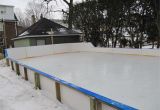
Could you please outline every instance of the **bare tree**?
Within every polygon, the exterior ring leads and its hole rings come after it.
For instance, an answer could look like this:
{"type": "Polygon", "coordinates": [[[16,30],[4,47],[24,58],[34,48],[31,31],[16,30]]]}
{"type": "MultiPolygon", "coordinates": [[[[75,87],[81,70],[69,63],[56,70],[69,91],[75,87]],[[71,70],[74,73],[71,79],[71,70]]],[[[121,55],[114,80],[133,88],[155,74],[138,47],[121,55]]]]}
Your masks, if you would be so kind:
{"type": "MultiPolygon", "coordinates": [[[[68,15],[68,28],[71,29],[72,29],[73,19],[73,0],[63,0],[66,5],[68,6],[69,10],[69,12],[67,12],[62,9],[63,10],[58,10],[58,12],[62,12],[68,15]]],[[[49,4],[49,2],[53,1],[57,2],[57,0],[43,0],[48,3],[46,4],[49,4]]],[[[56,12],[55,10],[54,12],[56,12]]]]}
{"type": "Polygon", "coordinates": [[[64,0],[63,0],[68,6],[69,7],[69,11],[68,16],[69,14],[68,19],[68,28],[71,29],[72,29],[73,17],[73,0],[68,0],[70,1],[64,0]]]}
{"type": "Polygon", "coordinates": [[[33,0],[32,2],[28,2],[28,4],[25,11],[26,16],[29,17],[32,15],[36,16],[35,17],[35,19],[37,22],[40,18],[40,17],[42,13],[45,18],[47,15],[47,7],[42,3],[39,2],[41,1],[37,1],[33,0]]]}
{"type": "Polygon", "coordinates": [[[32,23],[31,16],[34,15],[35,17],[35,21],[38,21],[41,17],[42,14],[44,16],[42,17],[51,18],[53,17],[52,11],[53,13],[53,9],[52,5],[46,6],[43,2],[43,0],[34,0],[30,2],[28,2],[26,9],[24,13],[20,11],[22,10],[18,9],[15,9],[15,12],[19,22],[18,24],[21,26],[26,27],[30,26],[32,23]]]}
{"type": "Polygon", "coordinates": [[[21,10],[19,8],[15,8],[15,13],[18,20],[18,25],[23,26],[25,26],[25,20],[24,22],[25,17],[21,10]]]}
{"type": "Polygon", "coordinates": [[[31,24],[30,19],[27,17],[26,16],[20,9],[16,8],[15,11],[16,16],[18,20],[18,25],[23,27],[26,28],[24,27],[29,27],[31,24]]]}

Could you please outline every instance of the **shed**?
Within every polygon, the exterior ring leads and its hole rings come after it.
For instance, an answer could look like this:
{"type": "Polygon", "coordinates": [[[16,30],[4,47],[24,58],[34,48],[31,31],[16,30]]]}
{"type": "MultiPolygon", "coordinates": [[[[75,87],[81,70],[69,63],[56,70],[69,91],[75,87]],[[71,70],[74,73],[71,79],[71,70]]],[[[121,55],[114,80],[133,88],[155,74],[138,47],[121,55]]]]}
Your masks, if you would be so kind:
{"type": "Polygon", "coordinates": [[[31,46],[44,45],[53,44],[68,43],[72,43],[81,42],[81,35],[82,33],[72,30],[69,29],[55,22],[45,18],[41,18],[40,20],[29,27],[16,37],[17,38],[12,39],[14,42],[14,47],[22,47],[31,46]]]}

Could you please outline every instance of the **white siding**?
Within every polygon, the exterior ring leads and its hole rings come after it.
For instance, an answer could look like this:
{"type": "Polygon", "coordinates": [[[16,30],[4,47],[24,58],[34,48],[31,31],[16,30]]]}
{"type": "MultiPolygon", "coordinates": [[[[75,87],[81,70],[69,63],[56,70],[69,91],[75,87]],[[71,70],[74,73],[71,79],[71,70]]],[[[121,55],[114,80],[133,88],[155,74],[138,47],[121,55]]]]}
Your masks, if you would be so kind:
{"type": "Polygon", "coordinates": [[[0,5],[0,19],[9,20],[15,20],[14,17],[14,13],[13,8],[15,7],[11,6],[0,5]]]}

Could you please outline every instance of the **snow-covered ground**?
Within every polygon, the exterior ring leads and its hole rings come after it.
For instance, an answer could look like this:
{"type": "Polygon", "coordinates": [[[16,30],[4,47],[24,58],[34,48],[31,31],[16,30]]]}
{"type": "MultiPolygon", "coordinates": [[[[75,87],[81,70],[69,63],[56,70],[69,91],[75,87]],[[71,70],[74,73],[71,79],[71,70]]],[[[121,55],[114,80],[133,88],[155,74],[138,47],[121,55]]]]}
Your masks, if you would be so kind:
{"type": "Polygon", "coordinates": [[[15,71],[14,73],[10,68],[5,65],[5,61],[1,59],[0,64],[0,110],[69,110],[67,107],[56,101],[54,101],[44,96],[42,92],[34,89],[33,85],[32,85],[28,82],[24,80],[20,77],[15,75],[15,71]]]}
{"type": "MultiPolygon", "coordinates": [[[[147,45],[142,47],[144,49],[153,49],[152,46],[153,45],[147,45]]],[[[157,46],[154,46],[154,49],[160,49],[160,48],[157,48],[157,46]]]]}

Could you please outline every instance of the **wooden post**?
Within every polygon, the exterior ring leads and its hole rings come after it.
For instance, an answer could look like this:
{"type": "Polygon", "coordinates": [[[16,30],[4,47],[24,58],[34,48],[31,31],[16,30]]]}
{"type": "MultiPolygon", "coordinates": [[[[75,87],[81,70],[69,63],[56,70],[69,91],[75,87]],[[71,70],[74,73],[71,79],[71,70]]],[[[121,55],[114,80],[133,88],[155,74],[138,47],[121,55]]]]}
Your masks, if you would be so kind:
{"type": "Polygon", "coordinates": [[[40,80],[40,75],[39,74],[35,72],[34,74],[35,76],[35,89],[41,89],[40,80]]]}
{"type": "Polygon", "coordinates": [[[11,65],[13,71],[14,69],[13,60],[12,62],[11,60],[11,65]]]}
{"type": "Polygon", "coordinates": [[[10,66],[9,61],[10,60],[6,58],[6,62],[7,66],[10,66]]]}
{"type": "Polygon", "coordinates": [[[28,79],[27,68],[25,66],[24,69],[25,80],[28,81],[28,79]]]}
{"type": "Polygon", "coordinates": [[[60,84],[57,82],[55,82],[56,94],[56,96],[57,100],[61,102],[61,97],[60,84]]]}
{"type": "Polygon", "coordinates": [[[102,110],[102,106],[101,102],[96,99],[93,97],[91,97],[90,100],[90,110],[102,110]]]}
{"type": "Polygon", "coordinates": [[[16,63],[16,74],[19,75],[20,75],[19,65],[16,63]]]}
{"type": "Polygon", "coordinates": [[[90,110],[96,110],[96,106],[95,99],[96,98],[92,97],[90,99],[90,110]]]}
{"type": "Polygon", "coordinates": [[[102,110],[102,103],[98,100],[96,100],[96,110],[102,110]]]}

